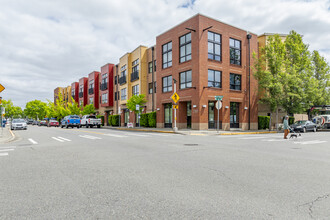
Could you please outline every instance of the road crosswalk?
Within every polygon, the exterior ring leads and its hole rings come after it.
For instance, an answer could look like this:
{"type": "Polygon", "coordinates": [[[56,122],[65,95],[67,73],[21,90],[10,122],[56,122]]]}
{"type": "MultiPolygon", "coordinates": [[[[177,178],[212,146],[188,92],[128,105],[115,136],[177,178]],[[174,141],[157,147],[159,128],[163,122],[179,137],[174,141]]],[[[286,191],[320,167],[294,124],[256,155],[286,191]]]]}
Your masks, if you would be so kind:
{"type": "Polygon", "coordinates": [[[10,152],[15,150],[16,147],[15,146],[12,146],[8,147],[4,147],[0,148],[0,157],[9,156],[9,154],[10,152]]]}

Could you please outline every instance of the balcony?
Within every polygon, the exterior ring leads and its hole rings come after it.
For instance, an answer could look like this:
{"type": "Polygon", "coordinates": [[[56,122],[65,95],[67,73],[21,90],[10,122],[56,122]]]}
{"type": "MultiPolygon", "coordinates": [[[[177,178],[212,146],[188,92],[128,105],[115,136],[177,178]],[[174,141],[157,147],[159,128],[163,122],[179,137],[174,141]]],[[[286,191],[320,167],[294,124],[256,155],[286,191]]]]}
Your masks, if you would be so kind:
{"type": "Polygon", "coordinates": [[[94,88],[89,88],[88,91],[89,96],[90,95],[94,94],[94,88]]]}
{"type": "Polygon", "coordinates": [[[100,83],[100,90],[102,91],[107,90],[108,86],[107,88],[107,83],[100,83]]]}
{"type": "Polygon", "coordinates": [[[127,81],[126,80],[126,76],[123,76],[119,78],[119,84],[121,85],[126,83],[127,81]]]}
{"type": "Polygon", "coordinates": [[[79,92],[79,98],[82,98],[83,96],[83,92],[79,92]]]}
{"type": "Polygon", "coordinates": [[[139,79],[139,71],[134,71],[136,72],[132,72],[131,75],[131,82],[132,82],[139,79]]]}

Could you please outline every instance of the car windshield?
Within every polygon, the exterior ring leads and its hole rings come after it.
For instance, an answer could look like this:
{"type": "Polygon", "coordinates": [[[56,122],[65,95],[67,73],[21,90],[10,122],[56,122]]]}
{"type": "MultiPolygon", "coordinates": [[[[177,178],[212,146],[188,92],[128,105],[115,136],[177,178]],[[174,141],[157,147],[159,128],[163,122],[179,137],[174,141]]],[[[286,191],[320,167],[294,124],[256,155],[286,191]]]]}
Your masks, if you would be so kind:
{"type": "Polygon", "coordinates": [[[23,119],[13,119],[12,123],[23,123],[26,121],[23,119]]]}
{"type": "Polygon", "coordinates": [[[78,116],[74,116],[76,115],[72,116],[71,117],[71,118],[75,118],[78,119],[80,117],[78,116]]]}
{"type": "Polygon", "coordinates": [[[301,125],[301,124],[305,124],[307,121],[297,121],[296,124],[301,125]]]}

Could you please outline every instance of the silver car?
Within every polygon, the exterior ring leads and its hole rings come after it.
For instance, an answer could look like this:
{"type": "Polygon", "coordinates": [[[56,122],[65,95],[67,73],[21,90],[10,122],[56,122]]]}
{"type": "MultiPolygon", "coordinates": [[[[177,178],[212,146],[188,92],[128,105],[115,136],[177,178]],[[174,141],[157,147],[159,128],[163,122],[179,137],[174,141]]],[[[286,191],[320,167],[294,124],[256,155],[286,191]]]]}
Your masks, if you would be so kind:
{"type": "Polygon", "coordinates": [[[23,129],[26,130],[27,128],[27,124],[25,120],[23,119],[13,119],[11,123],[11,130],[23,129]]]}

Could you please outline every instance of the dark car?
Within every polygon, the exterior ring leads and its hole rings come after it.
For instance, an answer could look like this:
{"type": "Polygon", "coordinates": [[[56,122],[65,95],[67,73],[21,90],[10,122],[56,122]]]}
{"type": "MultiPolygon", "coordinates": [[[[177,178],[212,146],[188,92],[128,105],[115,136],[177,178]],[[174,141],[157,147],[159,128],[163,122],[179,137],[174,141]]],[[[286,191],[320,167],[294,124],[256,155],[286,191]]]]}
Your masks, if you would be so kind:
{"type": "Polygon", "coordinates": [[[59,122],[55,120],[50,120],[48,124],[48,127],[53,127],[51,126],[58,127],[59,127],[59,122]]]}
{"type": "Polygon", "coordinates": [[[311,121],[305,120],[302,120],[298,121],[291,125],[292,130],[300,132],[304,132],[304,133],[308,131],[311,131],[316,132],[317,130],[317,125],[311,121]]]}
{"type": "Polygon", "coordinates": [[[28,119],[27,122],[28,125],[30,125],[34,122],[33,121],[32,119],[28,119]]]}
{"type": "Polygon", "coordinates": [[[32,125],[38,125],[40,123],[36,120],[35,119],[32,123],[32,125]]]}
{"type": "Polygon", "coordinates": [[[41,126],[47,126],[47,121],[45,120],[41,120],[38,125],[41,126]]]}

